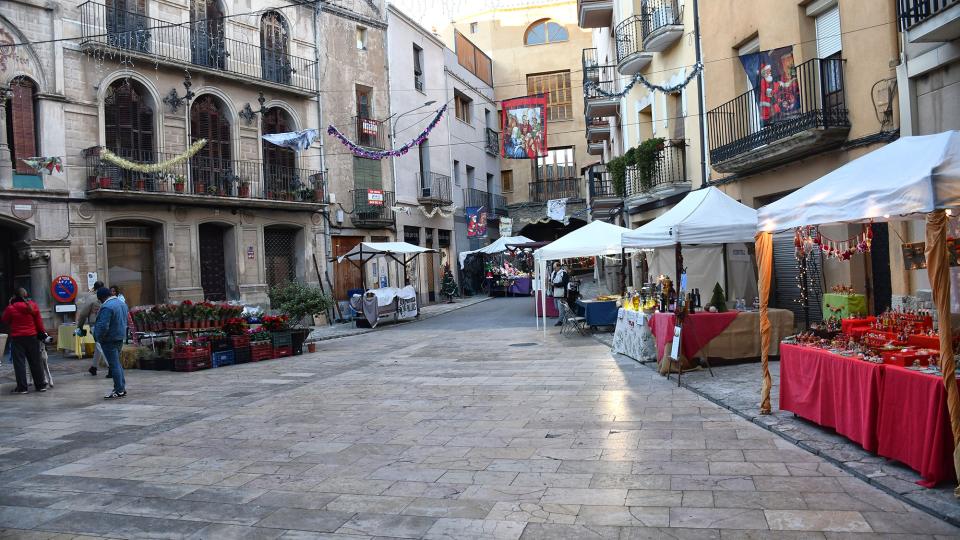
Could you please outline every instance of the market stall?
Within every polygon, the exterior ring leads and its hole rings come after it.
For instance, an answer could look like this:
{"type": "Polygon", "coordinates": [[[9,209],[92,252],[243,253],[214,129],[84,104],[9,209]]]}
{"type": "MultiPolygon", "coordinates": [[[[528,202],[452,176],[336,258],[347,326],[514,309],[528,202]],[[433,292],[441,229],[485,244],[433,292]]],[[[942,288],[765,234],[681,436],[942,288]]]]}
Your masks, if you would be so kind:
{"type": "MultiPolygon", "coordinates": [[[[917,322],[926,319],[925,314],[912,310],[884,315],[890,326],[879,325],[875,318],[857,338],[852,334],[802,334],[795,340],[797,347],[787,347],[781,359],[781,407],[826,425],[841,424],[837,430],[883,456],[895,458],[921,472],[928,484],[947,478],[955,481],[960,465],[955,449],[960,448],[960,397],[957,392],[950,308],[950,255],[947,244],[947,210],[960,207],[960,132],[954,131],[925,136],[904,137],[855,160],[758,211],[759,231],[756,238],[761,309],[761,340],[771,340],[766,310],[770,288],[772,264],[772,232],[795,229],[798,258],[814,245],[838,260],[850,260],[853,255],[871,250],[870,227],[850,240],[838,242],[823,238],[817,226],[834,223],[859,223],[926,216],[925,260],[935,308],[932,319],[938,325],[935,342],[931,334],[917,334],[917,322]],[[845,385],[846,392],[855,392],[851,402],[837,401],[837,373],[846,373],[851,382],[845,385]],[[917,344],[938,346],[930,367],[924,367],[917,347],[910,347],[911,338],[917,344]],[[832,417],[822,415],[823,408],[842,409],[832,417]],[[858,414],[860,408],[868,408],[876,414],[858,414]],[[894,364],[908,363],[913,353],[913,362],[906,368],[894,364]]],[[[764,361],[761,390],[761,414],[769,414],[771,378],[764,361]]]]}
{"type": "Polygon", "coordinates": [[[530,269],[525,269],[515,262],[511,263],[509,259],[514,256],[513,245],[531,243],[530,239],[524,236],[511,236],[498,238],[490,244],[479,249],[460,252],[458,256],[461,271],[463,271],[468,258],[472,256],[478,256],[482,258],[482,289],[492,295],[513,296],[529,296],[532,291],[532,278],[530,269]]]}
{"type": "MultiPolygon", "coordinates": [[[[719,270],[719,274],[698,282],[692,276],[703,272],[708,263],[699,259],[691,264],[684,257],[684,248],[691,246],[707,246],[751,242],[756,234],[757,220],[756,211],[736,201],[714,186],[690,193],[669,211],[641,227],[623,234],[623,247],[646,249],[673,247],[675,255],[675,284],[686,283],[687,292],[727,281],[725,259],[721,258],[712,270],[719,270]],[[722,216],[723,226],[718,226],[718,216],[722,216]]],[[[756,311],[748,311],[745,305],[734,311],[726,311],[726,296],[722,294],[718,305],[712,307],[715,312],[705,309],[687,315],[682,319],[678,362],[681,370],[695,367],[695,358],[717,357],[727,359],[760,358],[763,352],[757,331],[760,326],[760,314],[756,311]]],[[[652,315],[650,319],[651,330],[656,338],[658,360],[662,360],[674,338],[677,316],[671,311],[662,311],[652,315]]],[[[793,314],[787,310],[778,310],[771,318],[775,325],[774,333],[781,337],[793,332],[793,314]]],[[[767,346],[767,352],[777,355],[777,346],[767,346]]]]}
{"type": "Polygon", "coordinates": [[[386,257],[398,263],[403,269],[402,288],[386,287],[368,290],[352,299],[351,304],[358,314],[363,314],[363,318],[356,319],[358,326],[374,326],[379,322],[389,319],[396,320],[417,317],[419,313],[418,293],[408,282],[408,265],[416,260],[421,253],[431,253],[436,251],[404,242],[361,242],[347,253],[338,258],[338,262],[349,261],[360,269],[362,277],[362,283],[366,283],[365,264],[376,257],[386,257]]]}
{"type": "Polygon", "coordinates": [[[638,361],[643,362],[656,361],[656,346],[655,339],[650,329],[649,321],[651,313],[625,307],[618,310],[617,319],[612,348],[614,353],[621,354],[638,361]]]}
{"type": "MultiPolygon", "coordinates": [[[[630,230],[602,221],[594,221],[584,226],[575,230],[545,246],[534,251],[535,265],[535,274],[534,279],[538,289],[543,291],[543,285],[549,277],[547,262],[568,259],[606,255],[623,255],[622,235],[630,230]]],[[[545,317],[548,301],[544,295],[537,295],[538,326],[539,316],[544,315],[544,332],[546,332],[546,322],[545,317]]]]}

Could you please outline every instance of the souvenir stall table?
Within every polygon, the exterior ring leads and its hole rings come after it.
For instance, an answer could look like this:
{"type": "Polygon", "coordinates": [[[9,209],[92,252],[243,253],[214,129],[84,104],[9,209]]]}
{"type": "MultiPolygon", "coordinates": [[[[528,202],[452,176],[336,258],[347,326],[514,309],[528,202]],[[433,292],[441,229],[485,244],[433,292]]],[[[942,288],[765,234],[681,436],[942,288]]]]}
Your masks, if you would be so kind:
{"type": "MultiPolygon", "coordinates": [[[[388,287],[366,290],[363,295],[355,295],[351,300],[351,305],[358,314],[356,321],[358,327],[374,327],[379,323],[388,320],[394,321],[418,317],[419,311],[418,294],[413,286],[407,285],[401,288],[388,287]]],[[[361,242],[346,254],[339,257],[337,262],[349,261],[361,270],[362,283],[366,283],[365,264],[372,259],[379,256],[390,258],[403,267],[403,283],[407,283],[408,279],[407,265],[423,253],[435,252],[435,250],[413,245],[405,242],[361,242]]]]}
{"type": "MultiPolygon", "coordinates": [[[[925,136],[902,137],[847,164],[758,211],[760,230],[756,239],[761,307],[765,308],[770,289],[774,231],[796,230],[798,255],[817,244],[826,256],[848,261],[853,254],[870,252],[872,236],[869,224],[853,239],[837,241],[824,238],[816,226],[833,223],[866,224],[873,220],[926,218],[925,260],[936,313],[930,314],[917,310],[888,312],[877,316],[841,320],[827,336],[805,332],[781,346],[780,407],[833,429],[878,455],[900,461],[922,475],[921,485],[932,486],[942,481],[957,482],[952,455],[960,436],[960,418],[952,413],[959,409],[950,304],[950,256],[947,246],[947,209],[960,207],[960,132],[954,131],[925,136]],[[936,323],[938,334],[931,333],[936,323]]],[[[765,363],[761,391],[761,415],[770,413],[770,378],[765,363]]],[[[763,339],[769,339],[767,328],[761,321],[763,339]]]]}
{"type": "Polygon", "coordinates": [[[606,299],[581,299],[576,300],[576,305],[582,309],[582,315],[585,319],[586,326],[593,328],[605,326],[615,326],[617,322],[618,309],[618,300],[614,299],[610,300],[606,299]]]}
{"type": "Polygon", "coordinates": [[[614,336],[612,349],[614,353],[622,354],[639,362],[648,362],[656,360],[656,344],[655,339],[651,331],[649,323],[652,312],[638,311],[634,309],[620,308],[617,314],[617,321],[614,336]]]}

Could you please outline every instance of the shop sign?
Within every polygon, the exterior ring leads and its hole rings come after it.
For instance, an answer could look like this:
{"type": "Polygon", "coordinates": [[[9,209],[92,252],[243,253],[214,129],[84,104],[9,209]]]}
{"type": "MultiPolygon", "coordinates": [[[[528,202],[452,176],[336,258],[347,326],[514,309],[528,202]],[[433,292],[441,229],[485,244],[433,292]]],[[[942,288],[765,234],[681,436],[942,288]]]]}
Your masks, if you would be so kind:
{"type": "Polygon", "coordinates": [[[362,130],[363,134],[367,135],[376,136],[378,133],[378,124],[376,121],[368,119],[362,119],[362,130]]]}

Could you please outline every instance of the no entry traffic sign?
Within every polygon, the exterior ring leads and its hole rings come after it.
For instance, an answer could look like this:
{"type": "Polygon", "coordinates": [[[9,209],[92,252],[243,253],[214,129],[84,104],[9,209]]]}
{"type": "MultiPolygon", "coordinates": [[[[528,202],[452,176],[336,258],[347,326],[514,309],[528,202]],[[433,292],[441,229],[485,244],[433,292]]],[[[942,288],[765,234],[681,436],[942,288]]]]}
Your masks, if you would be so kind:
{"type": "Polygon", "coordinates": [[[77,282],[70,276],[66,275],[62,275],[55,278],[51,284],[51,294],[56,301],[62,303],[70,303],[76,299],[78,288],[77,282]]]}

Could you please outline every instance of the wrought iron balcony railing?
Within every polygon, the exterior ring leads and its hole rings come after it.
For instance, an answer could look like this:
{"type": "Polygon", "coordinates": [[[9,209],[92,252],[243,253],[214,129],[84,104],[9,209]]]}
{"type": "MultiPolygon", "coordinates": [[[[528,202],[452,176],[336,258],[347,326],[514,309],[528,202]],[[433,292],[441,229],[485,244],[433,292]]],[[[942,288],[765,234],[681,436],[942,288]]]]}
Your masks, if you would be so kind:
{"type": "MultiPolygon", "coordinates": [[[[81,43],[86,48],[119,50],[126,54],[143,56],[154,62],[168,63],[181,67],[194,67],[207,71],[245,78],[255,78],[309,92],[316,91],[316,80],[312,60],[292,55],[287,50],[279,48],[264,48],[259,45],[225,37],[225,19],[195,22],[169,22],[87,0],[80,5],[81,43]]],[[[258,35],[255,42],[261,42],[258,35]]]]}
{"type": "Polygon", "coordinates": [[[472,188],[466,188],[464,191],[464,202],[465,208],[474,207],[482,207],[486,209],[489,217],[505,216],[508,215],[506,201],[503,195],[488,192],[483,190],[472,188]]]}
{"type": "Polygon", "coordinates": [[[586,48],[582,50],[582,67],[585,74],[599,66],[598,56],[596,48],[586,48]]]}
{"type": "Polygon", "coordinates": [[[643,42],[644,30],[649,27],[649,21],[647,15],[642,13],[627,18],[617,25],[614,31],[614,36],[616,43],[618,64],[622,62],[631,56],[643,52],[643,42]]]}
{"type": "Polygon", "coordinates": [[[839,58],[812,59],[795,67],[795,78],[785,81],[777,81],[766,87],[749,91],[707,113],[709,132],[709,148],[712,162],[717,163],[752,151],[774,142],[811,129],[850,126],[844,94],[844,60],[839,58]]]}
{"type": "Polygon", "coordinates": [[[491,128],[485,128],[485,149],[488,154],[495,156],[499,155],[500,151],[500,142],[499,133],[495,130],[491,128]]]}
{"type": "Polygon", "coordinates": [[[627,197],[646,195],[655,190],[673,185],[689,183],[686,172],[685,146],[681,144],[665,144],[651,167],[640,165],[628,166],[626,172],[626,184],[625,189],[627,197]]]}
{"type": "Polygon", "coordinates": [[[612,181],[611,176],[604,164],[599,164],[591,167],[587,170],[588,186],[590,194],[591,200],[602,199],[619,198],[623,197],[624,193],[618,193],[612,181]]]}
{"type": "Polygon", "coordinates": [[[960,5],[960,0],[897,0],[897,7],[898,15],[900,22],[900,26],[902,30],[907,30],[933,17],[949,8],[960,5]]]}
{"type": "Polygon", "coordinates": [[[613,94],[617,92],[616,84],[618,76],[615,65],[595,66],[592,71],[597,74],[591,80],[585,77],[583,83],[585,100],[598,99],[611,99],[602,93],[604,92],[613,94]]]}
{"type": "Polygon", "coordinates": [[[644,0],[642,8],[643,12],[646,16],[642,20],[642,38],[644,41],[653,33],[667,26],[682,24],[682,6],[678,0],[644,0]]]}
{"type": "Polygon", "coordinates": [[[580,178],[572,177],[549,180],[529,182],[529,200],[532,202],[544,203],[550,200],[563,198],[576,199],[581,198],[580,189],[580,178]]]}
{"type": "MultiPolygon", "coordinates": [[[[325,203],[326,184],[322,173],[312,170],[257,161],[220,159],[195,156],[161,173],[141,173],[124,169],[102,159],[100,153],[101,147],[93,147],[84,151],[88,190],[105,197],[116,192],[159,194],[167,194],[171,196],[197,196],[319,203],[325,203]]],[[[163,161],[174,157],[178,154],[162,152],[132,152],[115,151],[114,153],[129,160],[144,162],[163,161]]]]}
{"type": "Polygon", "coordinates": [[[374,149],[382,150],[387,148],[389,139],[387,131],[387,124],[382,121],[356,116],[353,119],[355,130],[355,140],[357,144],[374,149]]]}
{"type": "Polygon", "coordinates": [[[395,198],[395,193],[391,191],[375,190],[381,192],[382,197],[371,195],[371,190],[366,188],[359,188],[351,191],[351,195],[354,205],[354,210],[351,219],[353,226],[361,228],[386,228],[395,226],[395,214],[392,208],[396,205],[395,198]]]}
{"type": "Polygon", "coordinates": [[[420,189],[418,200],[422,202],[440,205],[448,205],[453,202],[452,195],[451,179],[449,176],[433,172],[429,172],[426,176],[422,176],[419,172],[417,176],[420,189]]]}

